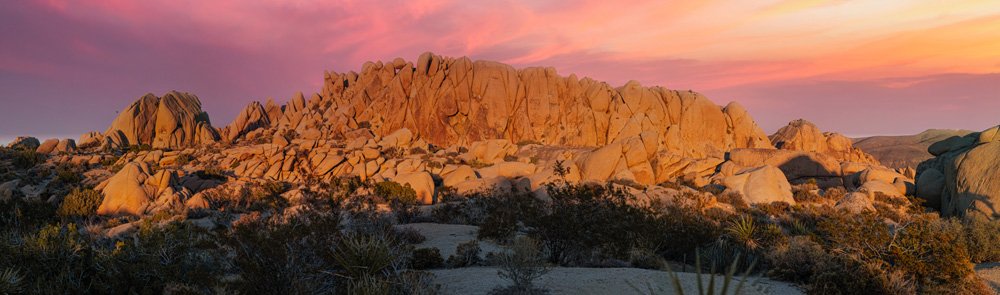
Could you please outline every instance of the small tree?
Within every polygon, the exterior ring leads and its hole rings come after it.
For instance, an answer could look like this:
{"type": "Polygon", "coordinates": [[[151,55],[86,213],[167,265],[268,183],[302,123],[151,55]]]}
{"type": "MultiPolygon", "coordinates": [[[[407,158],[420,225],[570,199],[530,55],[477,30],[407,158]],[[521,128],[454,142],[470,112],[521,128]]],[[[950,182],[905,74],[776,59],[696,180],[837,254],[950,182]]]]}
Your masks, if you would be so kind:
{"type": "Polygon", "coordinates": [[[528,237],[520,237],[515,240],[507,252],[499,255],[497,259],[500,269],[498,273],[499,276],[511,282],[510,286],[503,288],[499,287],[493,290],[492,294],[543,294],[547,291],[535,287],[534,282],[548,272],[549,270],[544,261],[538,242],[528,237]]]}

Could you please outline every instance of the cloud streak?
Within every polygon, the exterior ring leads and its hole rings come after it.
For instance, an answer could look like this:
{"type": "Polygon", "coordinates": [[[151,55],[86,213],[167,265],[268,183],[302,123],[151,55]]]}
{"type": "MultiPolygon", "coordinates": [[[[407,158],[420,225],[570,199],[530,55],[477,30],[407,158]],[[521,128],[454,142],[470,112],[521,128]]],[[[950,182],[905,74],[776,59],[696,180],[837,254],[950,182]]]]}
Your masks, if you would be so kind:
{"type": "Polygon", "coordinates": [[[520,66],[554,66],[563,74],[575,73],[616,84],[636,79],[644,84],[706,92],[715,102],[742,101],[769,132],[798,116],[817,121],[826,129],[858,134],[914,132],[933,127],[982,129],[999,120],[1000,107],[996,107],[1000,67],[1000,5],[986,1],[822,1],[808,0],[727,2],[719,1],[634,1],[626,5],[596,0],[486,1],[435,0],[343,1],[191,1],[87,1],[41,0],[12,2],[0,7],[0,18],[10,25],[0,27],[0,103],[10,107],[0,108],[0,134],[41,133],[75,133],[104,129],[116,111],[146,92],[161,93],[173,89],[199,94],[217,126],[225,125],[246,102],[273,97],[282,101],[296,91],[318,92],[323,70],[356,71],[367,60],[413,59],[422,52],[495,60],[520,66]]]}

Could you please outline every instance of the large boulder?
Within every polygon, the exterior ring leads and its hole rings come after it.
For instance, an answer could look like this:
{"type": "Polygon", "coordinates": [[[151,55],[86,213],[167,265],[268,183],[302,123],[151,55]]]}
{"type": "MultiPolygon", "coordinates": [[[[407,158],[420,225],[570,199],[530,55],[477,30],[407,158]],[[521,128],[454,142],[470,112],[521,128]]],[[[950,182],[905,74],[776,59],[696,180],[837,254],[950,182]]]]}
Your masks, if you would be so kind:
{"type": "Polygon", "coordinates": [[[178,184],[178,175],[176,171],[168,170],[161,170],[155,173],[145,162],[130,162],[125,164],[121,170],[111,177],[98,185],[96,189],[102,192],[104,198],[96,213],[100,215],[128,215],[139,216],[160,211],[181,208],[190,197],[190,191],[178,184]]]}
{"type": "Polygon", "coordinates": [[[49,139],[48,139],[43,142],[36,148],[36,152],[42,154],[48,154],[53,153],[59,143],[59,139],[53,138],[49,139]]]}
{"type": "Polygon", "coordinates": [[[196,96],[189,94],[172,91],[159,98],[152,94],[147,94],[123,110],[104,133],[111,143],[116,146],[125,146],[146,144],[156,148],[175,148],[215,142],[220,139],[218,132],[212,127],[207,113],[202,111],[200,101],[196,96]]]}
{"type": "Polygon", "coordinates": [[[782,171],[772,166],[762,166],[738,172],[737,174],[723,179],[722,183],[726,188],[740,193],[748,204],[752,204],[778,202],[785,202],[791,204],[795,204],[790,185],[782,171]]]}
{"type": "Polygon", "coordinates": [[[962,137],[954,137],[931,145],[929,152],[937,156],[918,165],[916,189],[917,196],[927,200],[929,205],[933,207],[939,203],[942,216],[962,216],[973,213],[996,219],[1000,216],[1000,158],[1000,138],[997,134],[998,126],[982,132],[972,133],[962,137]]]}
{"type": "Polygon", "coordinates": [[[145,185],[146,179],[149,178],[149,169],[147,165],[134,163],[128,163],[105,183],[102,190],[104,198],[97,210],[97,214],[102,215],[142,215],[145,211],[150,202],[151,195],[155,193],[156,188],[145,185]]]}

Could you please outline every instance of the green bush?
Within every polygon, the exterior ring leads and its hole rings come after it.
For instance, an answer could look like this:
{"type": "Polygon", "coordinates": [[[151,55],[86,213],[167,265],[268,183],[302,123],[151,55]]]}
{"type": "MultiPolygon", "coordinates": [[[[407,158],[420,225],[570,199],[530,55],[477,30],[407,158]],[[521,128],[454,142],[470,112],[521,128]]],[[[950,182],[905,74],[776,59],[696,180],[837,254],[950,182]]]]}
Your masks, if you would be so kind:
{"type": "Polygon", "coordinates": [[[438,248],[419,248],[414,250],[410,262],[410,268],[420,270],[440,268],[444,266],[444,261],[438,248]]]}
{"type": "Polygon", "coordinates": [[[95,214],[103,199],[101,193],[91,189],[74,188],[70,193],[66,195],[57,211],[57,214],[64,217],[86,217],[95,214]]]}

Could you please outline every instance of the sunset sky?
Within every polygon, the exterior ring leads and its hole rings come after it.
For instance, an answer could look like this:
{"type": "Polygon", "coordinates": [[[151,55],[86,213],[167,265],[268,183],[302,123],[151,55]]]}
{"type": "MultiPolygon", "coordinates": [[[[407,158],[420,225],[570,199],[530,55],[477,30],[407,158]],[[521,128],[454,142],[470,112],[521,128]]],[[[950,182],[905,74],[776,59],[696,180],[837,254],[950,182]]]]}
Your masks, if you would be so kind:
{"type": "Polygon", "coordinates": [[[249,101],[271,98],[284,102],[296,91],[319,92],[324,70],[357,71],[365,60],[415,59],[423,52],[500,61],[517,66],[553,66],[563,75],[574,73],[618,85],[634,79],[645,85],[702,92],[718,104],[740,101],[768,134],[797,117],[815,122],[821,129],[855,136],[881,134],[913,134],[929,128],[959,128],[981,130],[1000,123],[1000,1],[633,1],[627,5],[614,1],[477,1],[455,0],[357,1],[74,1],[51,0],[45,1],[4,1],[0,13],[0,135],[75,135],[92,130],[103,131],[121,109],[148,91],[159,95],[173,89],[197,94],[217,127],[225,126],[249,101]]]}

